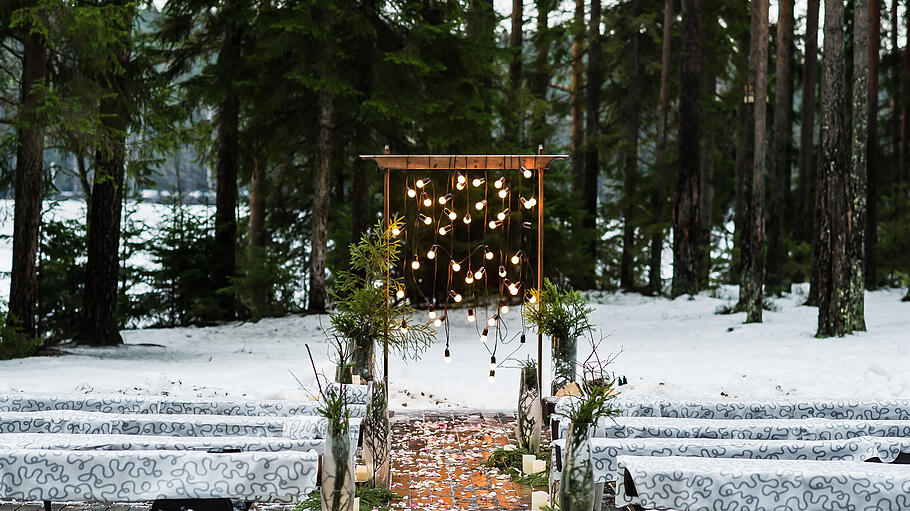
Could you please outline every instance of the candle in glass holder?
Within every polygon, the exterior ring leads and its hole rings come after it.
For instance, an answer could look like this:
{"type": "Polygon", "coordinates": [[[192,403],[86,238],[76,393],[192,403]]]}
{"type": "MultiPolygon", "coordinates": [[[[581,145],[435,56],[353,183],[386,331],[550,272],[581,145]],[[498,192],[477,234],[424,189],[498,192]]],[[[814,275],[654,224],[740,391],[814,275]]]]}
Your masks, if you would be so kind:
{"type": "Polygon", "coordinates": [[[360,507],[360,499],[359,497],[355,497],[353,503],[353,511],[359,511],[360,507]]]}
{"type": "Polygon", "coordinates": [[[361,383],[361,377],[358,375],[353,375],[352,378],[352,384],[356,385],[360,385],[361,383]]]}
{"type": "Polygon", "coordinates": [[[533,469],[533,463],[536,459],[536,456],[532,455],[527,455],[522,455],[522,472],[525,474],[531,474],[533,469]]]}
{"type": "Polygon", "coordinates": [[[535,474],[546,470],[546,460],[539,460],[535,459],[532,464],[532,469],[531,474],[535,474]]]}
{"type": "Polygon", "coordinates": [[[545,508],[549,503],[549,497],[548,492],[544,491],[534,491],[531,495],[531,511],[539,511],[545,508]]]}
{"type": "Polygon", "coordinates": [[[366,482],[369,478],[368,470],[366,465],[356,465],[356,471],[355,482],[366,482]]]}

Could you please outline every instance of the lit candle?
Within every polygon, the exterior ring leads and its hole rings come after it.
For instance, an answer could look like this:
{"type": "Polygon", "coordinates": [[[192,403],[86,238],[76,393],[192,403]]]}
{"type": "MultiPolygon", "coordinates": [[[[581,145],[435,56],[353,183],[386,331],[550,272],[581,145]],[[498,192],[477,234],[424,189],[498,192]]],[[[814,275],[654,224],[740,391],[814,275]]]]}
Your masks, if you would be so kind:
{"type": "Polygon", "coordinates": [[[361,377],[358,375],[353,375],[352,378],[352,384],[357,385],[361,385],[361,377]]]}
{"type": "Polygon", "coordinates": [[[359,511],[360,507],[360,499],[359,497],[355,497],[354,499],[353,506],[353,511],[359,511]]]}
{"type": "Polygon", "coordinates": [[[531,474],[535,474],[540,472],[544,472],[546,469],[546,460],[541,460],[535,459],[532,464],[532,469],[531,474]]]}
{"type": "Polygon", "coordinates": [[[503,450],[506,451],[513,451],[517,449],[517,446],[514,444],[508,444],[503,446],[503,450]]]}
{"type": "Polygon", "coordinates": [[[531,474],[533,467],[533,463],[536,459],[536,455],[531,455],[525,454],[527,455],[522,455],[522,469],[523,473],[527,474],[531,474]]]}
{"type": "Polygon", "coordinates": [[[533,491],[531,497],[531,511],[538,511],[542,510],[548,506],[549,502],[549,497],[548,492],[544,491],[533,491]]]}
{"type": "Polygon", "coordinates": [[[366,465],[356,465],[356,473],[355,482],[366,482],[369,478],[368,470],[366,465]]]}

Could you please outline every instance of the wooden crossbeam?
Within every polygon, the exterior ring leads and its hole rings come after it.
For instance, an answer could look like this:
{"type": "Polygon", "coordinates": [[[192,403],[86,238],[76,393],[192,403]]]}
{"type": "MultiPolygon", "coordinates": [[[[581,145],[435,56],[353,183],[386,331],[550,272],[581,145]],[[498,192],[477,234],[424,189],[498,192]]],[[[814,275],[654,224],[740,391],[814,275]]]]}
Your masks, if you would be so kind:
{"type": "Polygon", "coordinates": [[[409,170],[507,170],[522,168],[546,170],[553,161],[570,158],[568,155],[360,155],[360,158],[375,161],[380,169],[409,170]]]}

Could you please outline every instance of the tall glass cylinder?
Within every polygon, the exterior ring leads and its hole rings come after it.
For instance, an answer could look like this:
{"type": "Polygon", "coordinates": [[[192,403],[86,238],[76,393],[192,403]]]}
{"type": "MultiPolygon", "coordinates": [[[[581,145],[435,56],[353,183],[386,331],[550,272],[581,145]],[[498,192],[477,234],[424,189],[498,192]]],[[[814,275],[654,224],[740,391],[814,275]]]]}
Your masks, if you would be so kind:
{"type": "Polygon", "coordinates": [[[370,397],[367,406],[367,414],[364,421],[363,450],[364,461],[370,478],[369,483],[372,488],[379,488],[387,490],[390,488],[390,472],[391,468],[390,457],[390,425],[388,417],[387,395],[385,386],[382,382],[374,381],[370,387],[370,397]]]}
{"type": "Polygon", "coordinates": [[[353,511],[355,492],[354,469],[352,462],[350,437],[347,430],[340,434],[332,433],[331,428],[326,440],[320,484],[321,492],[321,511],[353,511]]]}
{"type": "Polygon", "coordinates": [[[552,338],[552,376],[551,395],[555,395],[563,387],[575,381],[576,377],[577,338],[566,336],[557,336],[552,338]]]}
{"type": "Polygon", "coordinates": [[[560,511],[590,511],[594,509],[595,490],[593,469],[590,444],[591,428],[589,423],[577,423],[573,422],[568,429],[565,445],[565,450],[562,475],[559,490],[559,501],[560,511]]]}
{"type": "Polygon", "coordinates": [[[542,423],[542,410],[537,377],[537,363],[530,363],[522,367],[519,394],[517,429],[518,446],[535,453],[539,450],[540,446],[542,423]]]}

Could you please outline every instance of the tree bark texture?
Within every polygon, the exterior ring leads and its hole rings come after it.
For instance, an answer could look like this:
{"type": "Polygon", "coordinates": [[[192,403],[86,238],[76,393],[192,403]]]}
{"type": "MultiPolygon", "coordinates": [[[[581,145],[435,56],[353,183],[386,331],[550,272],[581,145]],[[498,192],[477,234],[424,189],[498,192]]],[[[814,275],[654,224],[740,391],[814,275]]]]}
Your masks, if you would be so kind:
{"type": "Polygon", "coordinates": [[[582,280],[583,288],[588,289],[596,286],[595,262],[597,258],[596,222],[597,218],[598,183],[600,172],[600,128],[599,121],[601,105],[601,87],[603,82],[602,43],[600,27],[601,19],[601,0],[592,0],[591,7],[588,40],[589,44],[588,57],[586,103],[586,142],[584,146],[584,186],[582,195],[584,212],[583,228],[588,235],[588,252],[590,262],[586,264],[585,275],[582,280]]]}
{"type": "Polygon", "coordinates": [[[655,175],[655,184],[652,199],[652,212],[654,216],[654,229],[651,236],[650,245],[649,272],[649,286],[651,293],[660,294],[662,290],[661,267],[661,258],[664,240],[664,229],[663,224],[665,219],[667,158],[666,151],[669,98],[668,88],[671,48],[673,17],[673,0],[665,0],[662,38],[661,69],[659,95],[655,175]]]}
{"type": "MultiPolygon", "coordinates": [[[[620,285],[623,290],[633,290],[635,286],[634,257],[635,226],[634,222],[637,186],[639,181],[638,174],[638,137],[640,126],[640,104],[638,94],[631,87],[624,105],[627,110],[625,130],[623,184],[623,225],[622,246],[620,270],[620,285]]],[[[638,26],[639,4],[638,0],[630,0],[632,24],[629,31],[632,41],[628,50],[630,54],[629,59],[632,69],[628,70],[632,85],[639,82],[639,39],[638,26]]]]}
{"type": "Polygon", "coordinates": [[[883,160],[878,130],[879,103],[878,99],[879,87],[879,72],[881,41],[881,0],[869,0],[869,25],[868,56],[869,69],[868,104],[868,146],[867,151],[868,157],[866,191],[867,218],[865,235],[864,282],[866,289],[874,289],[877,283],[876,272],[877,216],[879,166],[883,160]]]}
{"type": "Polygon", "coordinates": [[[535,53],[534,60],[534,70],[532,75],[528,77],[529,92],[532,94],[530,138],[532,146],[535,151],[538,145],[545,145],[549,128],[546,121],[546,117],[548,110],[548,105],[546,100],[550,77],[549,62],[549,14],[553,7],[553,0],[537,0],[536,4],[537,10],[537,17],[536,32],[534,38],[535,53]]]}
{"type": "Polygon", "coordinates": [[[509,47],[511,54],[511,58],[509,62],[509,84],[506,101],[507,111],[504,117],[504,141],[519,150],[521,146],[521,127],[523,123],[521,93],[523,34],[524,21],[523,16],[523,0],[512,0],[512,12],[510,17],[511,27],[509,42],[509,47]]]}
{"type": "Polygon", "coordinates": [[[849,266],[847,326],[848,331],[865,331],[864,310],[864,300],[865,282],[864,275],[865,253],[866,203],[866,187],[869,156],[869,139],[868,122],[870,113],[869,102],[869,6],[867,0],[854,0],[853,41],[853,85],[852,92],[853,110],[851,152],[851,162],[847,193],[847,216],[846,220],[847,242],[847,259],[849,266]]]}
{"type": "Polygon", "coordinates": [[[313,217],[311,239],[309,295],[308,309],[313,312],[323,312],[326,308],[326,283],[325,278],[329,201],[329,190],[332,165],[333,105],[333,99],[327,92],[322,92],[319,96],[319,105],[320,109],[316,164],[314,171],[314,199],[312,213],[313,217]]]}
{"type": "Polygon", "coordinates": [[[797,190],[798,196],[798,213],[796,217],[796,233],[799,240],[808,241],[812,240],[813,196],[815,168],[813,158],[817,79],[818,36],[819,0],[809,0],[806,20],[805,53],[804,67],[802,79],[802,99],[800,132],[799,169],[797,190]]]}
{"type": "Polygon", "coordinates": [[[583,76],[584,66],[583,59],[585,39],[584,0],[576,0],[572,30],[571,65],[571,135],[573,190],[580,198],[584,185],[584,161],[582,153],[584,142],[584,81],[583,76]]]}

